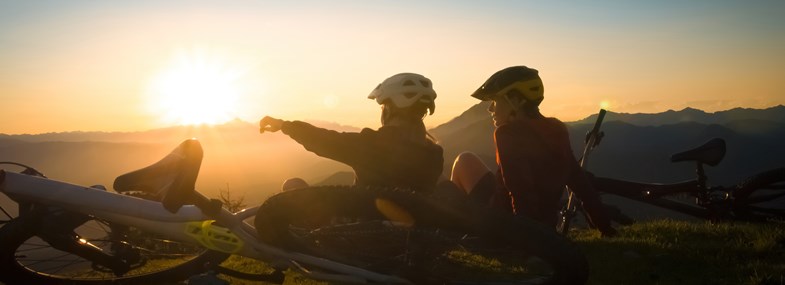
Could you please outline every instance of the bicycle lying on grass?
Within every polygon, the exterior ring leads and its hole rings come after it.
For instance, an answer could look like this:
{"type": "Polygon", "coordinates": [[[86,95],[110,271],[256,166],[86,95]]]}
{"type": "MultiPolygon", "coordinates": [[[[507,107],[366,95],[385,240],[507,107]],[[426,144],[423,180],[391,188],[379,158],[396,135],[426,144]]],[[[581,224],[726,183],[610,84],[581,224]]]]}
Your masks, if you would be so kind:
{"type": "Polygon", "coordinates": [[[216,200],[211,200],[193,190],[202,159],[202,150],[198,140],[186,140],[163,159],[145,168],[117,177],[113,185],[118,194],[98,186],[86,187],[50,179],[31,167],[13,163],[25,169],[20,172],[0,170],[0,190],[18,204],[18,211],[2,209],[6,217],[0,229],[0,281],[10,284],[143,284],[178,281],[203,271],[203,264],[219,264],[232,254],[263,261],[278,270],[262,274],[242,272],[220,267],[218,271],[237,277],[283,283],[285,269],[294,270],[312,279],[354,283],[403,284],[583,284],[588,277],[588,265],[585,257],[567,240],[552,230],[524,218],[478,209],[451,206],[433,197],[401,190],[343,186],[310,187],[277,194],[259,206],[231,213],[216,200]],[[245,221],[256,216],[255,227],[245,221]]]}
{"type": "MultiPolygon", "coordinates": [[[[637,182],[605,177],[591,176],[592,183],[597,191],[614,195],[715,222],[728,221],[764,222],[774,220],[785,220],[785,171],[785,167],[776,168],[753,175],[735,185],[727,186],[711,186],[706,183],[708,179],[704,170],[704,165],[715,166],[721,162],[726,152],[726,142],[720,138],[714,138],[699,146],[673,155],[670,162],[695,162],[697,178],[683,182],[666,184],[637,182]],[[689,203],[677,197],[692,197],[695,202],[689,203]]],[[[566,209],[561,212],[561,222],[557,231],[564,233],[568,231],[570,222],[574,217],[574,211],[569,212],[570,207],[575,208],[574,203],[570,200],[566,209]]],[[[599,116],[598,122],[588,136],[595,139],[587,141],[587,150],[593,149],[604,135],[598,130],[603,116],[599,116]]],[[[622,224],[634,222],[622,213],[616,213],[610,215],[622,224]]],[[[584,151],[584,157],[588,156],[588,151],[584,151]]]]}

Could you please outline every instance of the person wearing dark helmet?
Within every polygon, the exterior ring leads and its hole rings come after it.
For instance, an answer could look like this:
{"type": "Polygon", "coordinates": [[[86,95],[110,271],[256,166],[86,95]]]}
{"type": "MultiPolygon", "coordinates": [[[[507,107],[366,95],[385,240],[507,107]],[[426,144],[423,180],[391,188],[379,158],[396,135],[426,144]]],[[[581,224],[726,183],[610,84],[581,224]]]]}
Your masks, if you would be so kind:
{"type": "Polygon", "coordinates": [[[523,66],[513,66],[498,71],[488,78],[471,96],[484,101],[492,101],[489,108],[495,127],[494,137],[498,170],[495,175],[472,153],[462,153],[455,160],[451,180],[474,200],[478,200],[494,207],[501,207],[517,215],[524,215],[554,228],[557,224],[560,202],[565,186],[569,186],[582,201],[591,223],[607,236],[615,235],[616,231],[611,226],[599,197],[576,160],[571,149],[568,132],[565,124],[555,118],[542,116],[538,108],[544,97],[544,87],[537,70],[523,66]]]}
{"type": "Polygon", "coordinates": [[[359,132],[340,132],[316,127],[302,121],[287,121],[267,116],[260,120],[260,133],[281,131],[317,155],[344,163],[352,167],[355,173],[355,185],[405,188],[418,192],[433,191],[442,172],[443,158],[443,151],[427,132],[423,120],[426,115],[434,112],[436,95],[431,80],[421,75],[413,73],[401,73],[392,76],[380,83],[368,96],[382,106],[381,119],[382,126],[377,130],[366,128],[359,132]]]}

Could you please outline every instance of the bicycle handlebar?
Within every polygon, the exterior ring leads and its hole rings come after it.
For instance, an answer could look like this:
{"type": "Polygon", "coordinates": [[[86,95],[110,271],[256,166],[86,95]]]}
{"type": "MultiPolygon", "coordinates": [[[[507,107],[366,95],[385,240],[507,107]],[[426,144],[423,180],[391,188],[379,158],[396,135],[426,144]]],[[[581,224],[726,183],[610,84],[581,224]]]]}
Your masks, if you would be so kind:
{"type": "MultiPolygon", "coordinates": [[[[606,113],[606,110],[600,109],[598,116],[593,127],[587,134],[585,140],[585,146],[581,157],[579,161],[579,166],[584,169],[588,158],[588,157],[592,149],[598,145],[603,134],[600,129],[606,113]]],[[[576,200],[572,191],[568,186],[564,188],[569,192],[566,204],[560,213],[561,217],[560,225],[557,226],[557,231],[564,235],[568,231],[572,217],[574,216],[577,210],[576,204],[576,200]]]]}
{"type": "Polygon", "coordinates": [[[592,129],[587,133],[585,141],[585,145],[583,153],[579,163],[582,168],[586,165],[591,150],[598,145],[601,139],[604,135],[600,130],[603,121],[606,113],[606,109],[600,109],[598,116],[592,129]]]}
{"type": "MultiPolygon", "coordinates": [[[[600,128],[603,122],[605,115],[607,111],[604,109],[600,109],[598,116],[592,129],[589,134],[589,136],[596,135],[600,132],[600,128]]],[[[591,138],[587,137],[587,140],[591,138]]]]}

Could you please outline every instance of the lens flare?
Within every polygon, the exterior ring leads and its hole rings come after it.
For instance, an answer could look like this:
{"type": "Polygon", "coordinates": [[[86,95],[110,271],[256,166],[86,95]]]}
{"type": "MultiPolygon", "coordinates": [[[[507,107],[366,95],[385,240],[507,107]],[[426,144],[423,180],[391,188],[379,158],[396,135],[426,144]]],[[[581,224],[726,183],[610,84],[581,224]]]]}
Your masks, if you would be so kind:
{"type": "Polygon", "coordinates": [[[225,60],[201,50],[179,53],[169,66],[161,71],[151,82],[149,91],[151,107],[155,113],[160,114],[161,119],[166,122],[186,125],[209,124],[219,124],[233,119],[239,106],[239,100],[242,93],[238,83],[242,73],[236,68],[229,66],[225,60]]]}

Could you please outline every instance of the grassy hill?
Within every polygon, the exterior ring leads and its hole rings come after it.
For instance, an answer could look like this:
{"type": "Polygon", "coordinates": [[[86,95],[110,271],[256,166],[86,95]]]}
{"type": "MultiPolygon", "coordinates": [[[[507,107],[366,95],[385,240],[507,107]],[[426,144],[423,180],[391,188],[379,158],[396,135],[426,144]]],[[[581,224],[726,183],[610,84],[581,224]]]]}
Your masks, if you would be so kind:
{"type": "MultiPolygon", "coordinates": [[[[632,225],[620,228],[620,236],[612,238],[601,238],[595,230],[577,229],[570,233],[571,237],[588,257],[591,268],[589,284],[597,285],[612,284],[633,284],[638,285],[653,284],[753,284],[762,285],[785,284],[785,223],[761,224],[749,224],[743,223],[714,225],[704,222],[691,222],[668,220],[656,220],[632,225]]],[[[226,261],[224,265],[264,271],[271,270],[265,265],[245,258],[233,257],[226,261]]],[[[306,279],[295,273],[288,273],[285,284],[334,284],[306,279]]],[[[222,276],[235,284],[260,284],[244,280],[222,276]]]]}

